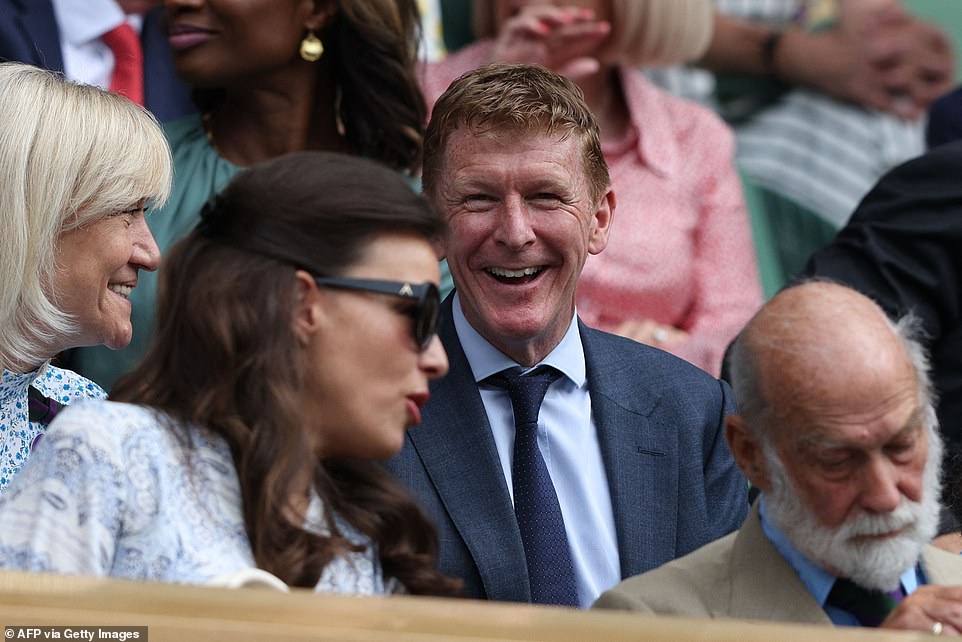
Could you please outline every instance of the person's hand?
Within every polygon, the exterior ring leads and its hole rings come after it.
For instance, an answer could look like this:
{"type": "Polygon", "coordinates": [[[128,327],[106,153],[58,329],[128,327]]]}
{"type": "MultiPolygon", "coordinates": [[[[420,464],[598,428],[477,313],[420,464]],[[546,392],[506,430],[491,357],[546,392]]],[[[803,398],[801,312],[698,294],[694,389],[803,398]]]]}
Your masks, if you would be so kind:
{"type": "Polygon", "coordinates": [[[907,57],[914,64],[902,65],[901,75],[892,73],[887,82],[897,90],[901,82],[905,95],[909,98],[919,114],[925,111],[933,101],[951,90],[954,83],[954,55],[948,36],[940,29],[926,22],[915,20],[913,24],[915,53],[907,57]]]}
{"type": "Polygon", "coordinates": [[[662,348],[669,348],[687,341],[690,336],[685,331],[669,325],[660,324],[650,319],[638,321],[632,320],[624,322],[615,330],[615,334],[652,346],[662,348]]]}
{"type": "Polygon", "coordinates": [[[594,74],[601,68],[601,62],[595,56],[611,30],[610,23],[596,19],[593,10],[573,7],[557,7],[550,5],[529,5],[502,25],[496,38],[492,57],[494,62],[539,64],[551,70],[574,79],[594,74]]]}
{"type": "Polygon", "coordinates": [[[962,634],[962,586],[925,585],[919,587],[898,605],[881,624],[880,628],[911,630],[954,636],[962,634]]]}
{"type": "Polygon", "coordinates": [[[914,17],[897,4],[890,2],[843,2],[837,27],[823,32],[811,33],[793,29],[785,32],[775,59],[776,68],[785,80],[810,87],[844,100],[890,112],[906,119],[918,117],[932,101],[950,88],[953,76],[953,55],[947,36],[939,29],[914,17]]]}
{"type": "Polygon", "coordinates": [[[898,4],[887,3],[873,9],[872,3],[868,3],[869,10],[861,9],[864,3],[848,3],[850,7],[842,9],[840,28],[854,34],[855,40],[864,43],[869,68],[877,74],[878,83],[891,103],[888,109],[908,118],[920,115],[934,99],[948,91],[953,81],[953,53],[947,36],[941,29],[914,17],[898,4]]]}

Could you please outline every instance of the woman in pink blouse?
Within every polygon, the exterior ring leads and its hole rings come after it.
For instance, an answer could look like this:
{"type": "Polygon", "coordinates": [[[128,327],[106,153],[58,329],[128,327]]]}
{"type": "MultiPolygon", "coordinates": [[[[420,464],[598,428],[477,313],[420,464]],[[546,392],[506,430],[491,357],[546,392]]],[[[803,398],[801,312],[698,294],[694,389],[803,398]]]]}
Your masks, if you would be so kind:
{"type": "Polygon", "coordinates": [[[703,54],[711,35],[711,3],[705,0],[475,0],[475,22],[482,40],[425,69],[423,84],[430,105],[459,74],[489,62],[535,62],[564,74],[579,84],[601,125],[602,144],[618,203],[613,231],[605,252],[590,258],[582,274],[577,300],[579,316],[588,324],[666,349],[717,375],[726,346],[762,302],[749,221],[734,161],[734,140],[730,129],[707,109],[674,97],[650,84],[635,67],[687,62],[703,54]]]}

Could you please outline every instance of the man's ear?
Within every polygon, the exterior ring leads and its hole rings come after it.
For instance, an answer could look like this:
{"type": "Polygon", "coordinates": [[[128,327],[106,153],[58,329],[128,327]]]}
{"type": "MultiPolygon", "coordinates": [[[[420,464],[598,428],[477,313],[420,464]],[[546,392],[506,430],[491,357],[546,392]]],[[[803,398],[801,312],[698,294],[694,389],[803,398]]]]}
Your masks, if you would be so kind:
{"type": "Polygon", "coordinates": [[[589,253],[595,255],[604,250],[607,244],[612,221],[616,207],[616,199],[614,191],[609,187],[607,191],[600,201],[593,215],[590,224],[588,243],[588,249],[589,253]]]}
{"type": "Polygon", "coordinates": [[[431,243],[434,251],[439,261],[446,259],[446,250],[445,239],[438,237],[433,239],[431,243]]]}
{"type": "Polygon", "coordinates": [[[745,477],[757,488],[767,492],[770,488],[770,480],[763,450],[744,418],[740,415],[732,414],[725,417],[725,438],[737,464],[745,477]]]}
{"type": "Polygon", "coordinates": [[[439,261],[446,259],[446,249],[447,237],[450,229],[447,225],[448,219],[446,212],[438,196],[438,186],[436,186],[430,191],[425,188],[422,179],[421,182],[421,196],[430,203],[435,210],[445,221],[445,227],[441,234],[436,235],[431,241],[432,247],[439,261]]]}

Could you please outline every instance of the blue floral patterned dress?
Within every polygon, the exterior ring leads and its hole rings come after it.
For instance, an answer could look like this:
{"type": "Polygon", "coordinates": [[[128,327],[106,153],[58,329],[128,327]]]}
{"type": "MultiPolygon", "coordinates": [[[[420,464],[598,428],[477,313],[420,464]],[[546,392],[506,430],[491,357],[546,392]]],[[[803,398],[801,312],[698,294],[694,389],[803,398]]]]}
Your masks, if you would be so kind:
{"type": "MultiPolygon", "coordinates": [[[[192,425],[185,439],[171,429],[165,416],[147,407],[107,401],[90,401],[71,406],[59,414],[16,479],[0,497],[0,568],[127,578],[193,584],[223,584],[223,580],[256,567],[244,526],[240,489],[229,447],[222,439],[192,425]]],[[[374,545],[344,522],[334,518],[342,534],[366,549],[333,559],[325,568],[315,590],[377,595],[395,590],[396,581],[385,584],[374,545]]],[[[321,534],[325,532],[322,503],[314,496],[307,513],[306,527],[321,534]]]]}
{"type": "Polygon", "coordinates": [[[31,388],[58,404],[68,405],[79,400],[91,398],[100,399],[106,397],[106,393],[95,383],[69,370],[61,369],[47,364],[37,370],[27,373],[19,373],[3,370],[0,379],[0,491],[3,491],[27,459],[34,445],[43,434],[48,422],[30,420],[28,396],[31,388]]]}

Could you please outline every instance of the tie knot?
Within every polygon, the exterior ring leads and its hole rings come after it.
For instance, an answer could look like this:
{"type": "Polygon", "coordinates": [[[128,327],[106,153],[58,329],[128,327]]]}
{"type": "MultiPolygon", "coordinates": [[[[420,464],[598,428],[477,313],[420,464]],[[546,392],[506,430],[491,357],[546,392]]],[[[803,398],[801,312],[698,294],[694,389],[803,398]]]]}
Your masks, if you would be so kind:
{"type": "Polygon", "coordinates": [[[101,39],[114,54],[116,58],[121,56],[128,57],[135,54],[133,53],[141,48],[138,36],[134,29],[127,23],[125,22],[102,34],[101,39]]]}
{"type": "Polygon", "coordinates": [[[854,615],[863,626],[874,627],[879,626],[905,595],[900,586],[896,591],[886,592],[864,588],[845,578],[837,578],[827,599],[826,603],[837,607],[854,615]]]}
{"type": "Polygon", "coordinates": [[[518,368],[511,368],[491,376],[485,381],[491,385],[506,390],[510,397],[515,418],[515,425],[519,427],[537,423],[541,405],[545,395],[551,384],[561,376],[560,372],[549,366],[542,365],[525,374],[521,374],[518,368]]]}

